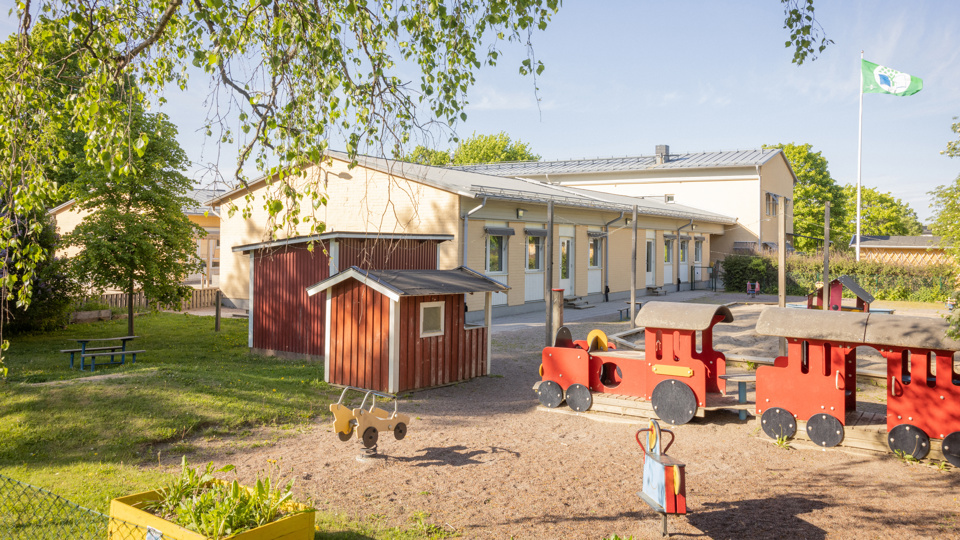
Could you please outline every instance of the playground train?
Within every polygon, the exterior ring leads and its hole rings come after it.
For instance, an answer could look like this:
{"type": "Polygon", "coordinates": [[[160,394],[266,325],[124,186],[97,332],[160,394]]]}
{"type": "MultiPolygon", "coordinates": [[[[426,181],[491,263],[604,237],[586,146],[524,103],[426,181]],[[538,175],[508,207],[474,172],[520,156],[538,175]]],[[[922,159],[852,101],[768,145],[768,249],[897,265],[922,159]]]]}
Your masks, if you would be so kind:
{"type": "MultiPolygon", "coordinates": [[[[755,330],[761,335],[786,337],[788,355],[776,358],[773,365],[756,368],[756,410],[764,433],[773,438],[794,437],[799,420],[806,422],[806,432],[812,441],[825,448],[842,443],[848,413],[856,412],[856,347],[874,347],[887,361],[887,441],[890,448],[922,460],[930,450],[930,439],[940,439],[945,459],[960,468],[960,376],[954,368],[954,352],[960,350],[960,342],[946,337],[947,322],[942,319],[885,314],[775,308],[762,311],[755,330]]],[[[614,394],[650,402],[656,416],[673,425],[688,423],[713,394],[725,393],[725,355],[713,349],[712,332],[715,325],[734,321],[730,310],[724,306],[650,302],[637,314],[637,325],[644,328],[645,351],[617,350],[598,329],[590,333],[587,340],[573,341],[568,329],[560,328],[554,346],[543,348],[540,372],[542,379],[535,388],[541,405],[558,408],[564,401],[575,411],[589,410],[595,394],[614,394]]]]}

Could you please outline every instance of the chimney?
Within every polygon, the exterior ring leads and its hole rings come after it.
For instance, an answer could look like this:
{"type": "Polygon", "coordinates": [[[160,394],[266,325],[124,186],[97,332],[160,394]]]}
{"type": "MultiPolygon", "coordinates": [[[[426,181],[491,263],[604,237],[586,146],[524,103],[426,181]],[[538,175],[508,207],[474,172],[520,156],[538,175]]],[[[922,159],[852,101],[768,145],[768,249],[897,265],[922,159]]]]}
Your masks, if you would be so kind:
{"type": "Polygon", "coordinates": [[[669,159],[669,145],[656,145],[656,164],[660,165],[666,163],[669,159]]]}

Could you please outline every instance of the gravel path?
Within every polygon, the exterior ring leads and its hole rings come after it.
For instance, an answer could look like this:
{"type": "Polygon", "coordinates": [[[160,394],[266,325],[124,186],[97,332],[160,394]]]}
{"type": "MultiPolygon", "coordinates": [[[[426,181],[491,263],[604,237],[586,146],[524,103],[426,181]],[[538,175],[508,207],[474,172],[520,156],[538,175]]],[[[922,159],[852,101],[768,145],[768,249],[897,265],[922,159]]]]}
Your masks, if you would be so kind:
{"type": "MultiPolygon", "coordinates": [[[[633,435],[645,421],[558,409],[541,410],[531,389],[537,377],[543,333],[542,326],[495,334],[492,376],[448,387],[417,392],[401,401],[401,410],[415,417],[404,440],[381,437],[379,457],[362,459],[359,441],[340,442],[325,420],[303,433],[256,433],[268,441],[260,446],[238,441],[198,442],[202,459],[236,464],[241,478],[248,480],[274,460],[296,478],[297,491],[321,509],[385,525],[410,526],[416,518],[468,538],[600,539],[611,536],[659,539],[660,517],[639,501],[641,455],[633,435]]],[[[781,449],[759,434],[755,423],[741,422],[734,413],[719,411],[675,429],[677,441],[669,454],[686,464],[689,515],[670,517],[670,533],[681,538],[960,538],[960,471],[899,462],[893,455],[839,449],[821,450],[795,443],[791,449],[781,449]]],[[[752,348],[759,354],[770,345],[749,334],[758,309],[734,307],[738,323],[717,332],[717,349],[752,348]]],[[[612,333],[628,329],[627,323],[576,322],[569,325],[577,340],[595,326],[612,333]]],[[[867,392],[860,399],[878,401],[867,392]]]]}

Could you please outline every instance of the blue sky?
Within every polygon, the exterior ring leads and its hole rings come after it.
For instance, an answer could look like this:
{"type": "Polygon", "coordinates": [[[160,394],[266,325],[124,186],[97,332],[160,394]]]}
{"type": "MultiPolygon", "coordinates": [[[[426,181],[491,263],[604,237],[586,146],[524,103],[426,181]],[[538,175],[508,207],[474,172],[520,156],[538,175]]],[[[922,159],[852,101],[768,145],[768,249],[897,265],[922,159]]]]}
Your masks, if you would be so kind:
{"type": "MultiPolygon", "coordinates": [[[[954,29],[960,18],[960,2],[816,1],[817,16],[832,44],[816,61],[792,65],[781,5],[778,1],[672,1],[576,2],[568,0],[545,32],[534,34],[535,53],[547,66],[538,83],[541,102],[537,105],[532,79],[517,74],[523,48],[506,45],[499,67],[482,69],[469,97],[468,120],[457,126],[459,136],[504,131],[528,144],[545,159],[649,155],[657,144],[669,144],[672,153],[748,149],[782,142],[809,143],[829,161],[830,171],[839,184],[856,182],[860,49],[867,60],[924,78],[924,90],[911,97],[865,94],[863,129],[863,184],[891,192],[911,205],[923,220],[930,216],[928,191],[954,180],[960,172],[960,161],[939,154],[953,135],[949,127],[960,110],[960,33],[954,29]]],[[[231,147],[220,151],[198,133],[203,123],[206,82],[197,77],[186,95],[168,95],[169,103],[163,109],[180,128],[180,142],[196,165],[218,161],[223,170],[230,170],[236,156],[231,147]]],[[[0,29],[5,35],[16,30],[16,21],[7,18],[0,29]]]]}

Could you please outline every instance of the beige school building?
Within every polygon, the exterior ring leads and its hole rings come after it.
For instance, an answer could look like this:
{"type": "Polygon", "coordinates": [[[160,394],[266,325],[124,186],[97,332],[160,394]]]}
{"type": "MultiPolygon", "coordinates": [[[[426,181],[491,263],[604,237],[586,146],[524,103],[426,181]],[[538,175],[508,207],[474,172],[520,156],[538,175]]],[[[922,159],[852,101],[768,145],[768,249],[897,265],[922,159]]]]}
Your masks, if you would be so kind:
{"type": "MultiPolygon", "coordinates": [[[[544,254],[548,234],[553,239],[553,287],[565,289],[565,296],[598,302],[608,287],[611,300],[629,297],[632,260],[633,209],[637,208],[637,293],[645,295],[647,286],[687,287],[707,279],[714,244],[728,245],[727,233],[738,226],[737,218],[658,197],[640,197],[596,191],[530,179],[427,166],[359,155],[353,168],[346,154],[330,151],[325,162],[305,168],[302,175],[289,181],[295,189],[310,183],[323,193],[328,203],[317,208],[311,217],[325,223],[325,232],[449,235],[453,238],[437,245],[437,269],[452,269],[464,264],[510,287],[508,292],[494,294],[494,310],[499,314],[542,309],[546,279],[544,254]],[[553,207],[553,230],[547,230],[549,202],[553,207]]],[[[269,216],[263,202],[267,193],[279,193],[280,183],[263,178],[205,203],[220,214],[220,286],[228,305],[248,309],[251,271],[249,254],[231,248],[269,240],[269,216]]],[[[285,238],[308,234],[310,227],[303,223],[277,234],[285,238]]],[[[482,311],[484,298],[467,295],[467,307],[471,313],[482,311]]]]}

